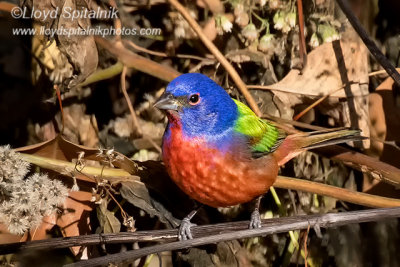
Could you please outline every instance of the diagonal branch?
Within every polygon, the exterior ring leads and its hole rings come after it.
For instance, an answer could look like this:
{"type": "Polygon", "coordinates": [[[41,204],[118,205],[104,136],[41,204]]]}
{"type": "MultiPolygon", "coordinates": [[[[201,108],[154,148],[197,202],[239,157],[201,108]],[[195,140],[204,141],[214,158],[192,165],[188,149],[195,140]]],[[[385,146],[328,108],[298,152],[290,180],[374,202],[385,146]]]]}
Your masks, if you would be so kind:
{"type": "MultiPolygon", "coordinates": [[[[55,238],[44,240],[40,240],[25,242],[19,242],[0,245],[0,255],[10,254],[22,250],[33,249],[37,250],[44,249],[57,249],[66,248],[74,246],[84,246],[142,242],[167,242],[171,243],[177,240],[177,229],[170,229],[168,230],[158,230],[114,233],[110,234],[99,234],[85,235],[62,238],[55,238]]],[[[346,212],[335,214],[297,216],[266,219],[261,220],[265,228],[279,229],[276,227],[286,227],[283,225],[292,224],[298,222],[310,222],[307,227],[311,226],[332,227],[352,223],[357,223],[398,217],[400,213],[400,208],[392,208],[388,209],[375,209],[360,211],[346,212]],[[339,218],[339,225],[335,224],[335,218],[339,218]],[[357,218],[353,220],[349,220],[349,218],[357,218]]],[[[196,238],[200,238],[225,233],[233,233],[239,231],[248,230],[249,221],[241,221],[237,222],[230,222],[210,225],[196,226],[191,229],[196,238]]]]}
{"type": "Polygon", "coordinates": [[[372,39],[371,39],[366,31],[353,13],[348,3],[348,0],[336,0],[341,9],[351,24],[371,53],[377,61],[386,71],[392,78],[399,87],[400,85],[400,74],[396,71],[395,67],[391,64],[376,45],[372,39]]]}
{"type": "MultiPolygon", "coordinates": [[[[193,227],[194,239],[190,240],[180,241],[156,245],[135,250],[110,255],[66,265],[69,267],[73,266],[77,267],[106,265],[110,263],[118,263],[126,261],[132,262],[144,256],[165,251],[177,250],[187,248],[203,245],[239,239],[255,237],[287,232],[293,230],[308,229],[309,227],[322,228],[336,227],[356,223],[368,222],[400,217],[400,208],[390,208],[388,209],[375,209],[360,211],[347,212],[319,215],[297,216],[273,219],[263,220],[263,227],[256,229],[250,229],[231,232],[225,232],[228,230],[222,227],[227,224],[201,226],[203,227],[193,227]],[[208,229],[219,228],[220,233],[197,238],[196,229],[206,228],[208,229]]],[[[177,230],[173,230],[176,235],[177,230]]],[[[240,222],[243,224],[249,222],[240,222]]]]}
{"type": "Polygon", "coordinates": [[[212,41],[208,39],[206,35],[204,34],[202,29],[199,25],[190,15],[186,8],[180,4],[177,0],[168,0],[172,6],[176,8],[187,21],[194,31],[196,32],[200,39],[231,76],[232,80],[234,81],[238,88],[246,99],[249,105],[255,113],[259,116],[261,116],[261,112],[260,112],[259,108],[254,99],[247,89],[246,83],[244,83],[235,69],[218,49],[213,43],[212,41]]]}

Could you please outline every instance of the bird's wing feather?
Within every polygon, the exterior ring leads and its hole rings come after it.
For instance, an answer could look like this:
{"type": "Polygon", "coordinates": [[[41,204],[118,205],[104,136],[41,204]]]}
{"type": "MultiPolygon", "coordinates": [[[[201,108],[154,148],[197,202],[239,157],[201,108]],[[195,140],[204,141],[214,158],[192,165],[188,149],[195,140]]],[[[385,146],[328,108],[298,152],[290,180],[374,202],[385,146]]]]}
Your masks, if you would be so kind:
{"type": "Polygon", "coordinates": [[[255,157],[259,157],[272,152],[280,145],[284,138],[285,138],[286,134],[284,133],[275,126],[267,121],[261,119],[248,107],[244,104],[236,100],[234,100],[238,108],[238,118],[235,125],[235,131],[240,133],[246,136],[249,142],[250,147],[252,151],[252,155],[255,157]]]}

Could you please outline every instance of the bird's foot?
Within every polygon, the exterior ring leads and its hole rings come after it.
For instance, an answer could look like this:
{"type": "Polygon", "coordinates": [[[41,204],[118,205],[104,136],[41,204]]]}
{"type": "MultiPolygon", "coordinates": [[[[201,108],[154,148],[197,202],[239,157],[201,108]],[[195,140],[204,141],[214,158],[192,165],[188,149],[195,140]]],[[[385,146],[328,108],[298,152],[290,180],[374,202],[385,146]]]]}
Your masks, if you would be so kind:
{"type": "Polygon", "coordinates": [[[258,209],[256,209],[252,212],[249,227],[249,229],[254,229],[261,228],[261,219],[260,214],[258,209]]]}
{"type": "Polygon", "coordinates": [[[184,240],[193,239],[193,237],[191,231],[191,227],[197,225],[190,222],[190,218],[187,217],[183,219],[179,227],[178,235],[178,239],[180,240],[184,240]]]}

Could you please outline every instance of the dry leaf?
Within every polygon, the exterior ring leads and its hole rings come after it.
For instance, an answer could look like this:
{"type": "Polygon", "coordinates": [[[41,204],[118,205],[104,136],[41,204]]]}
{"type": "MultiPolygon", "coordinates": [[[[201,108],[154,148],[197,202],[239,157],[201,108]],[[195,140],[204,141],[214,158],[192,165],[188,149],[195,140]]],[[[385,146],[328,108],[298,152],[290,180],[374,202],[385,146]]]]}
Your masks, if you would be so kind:
{"type": "MultiPolygon", "coordinates": [[[[371,147],[367,152],[368,154],[377,158],[396,167],[400,167],[400,163],[398,159],[400,158],[400,147],[398,146],[400,138],[400,113],[398,108],[395,104],[394,96],[392,90],[394,83],[391,78],[388,78],[378,86],[375,92],[371,93],[369,97],[369,108],[370,116],[369,120],[371,133],[371,147]]],[[[390,186],[375,179],[365,174],[364,178],[363,191],[370,193],[383,195],[391,197],[399,197],[399,191],[390,186]]]]}
{"type": "Polygon", "coordinates": [[[231,51],[226,54],[226,57],[236,63],[240,63],[252,61],[260,64],[266,69],[270,68],[269,64],[270,56],[258,51],[253,51],[249,49],[241,49],[239,50],[231,51]]]}
{"type": "Polygon", "coordinates": [[[161,222],[168,224],[169,223],[175,227],[179,225],[179,221],[173,217],[171,213],[166,209],[165,209],[161,203],[157,203],[151,198],[148,190],[144,184],[140,182],[122,182],[120,192],[123,198],[125,199],[133,205],[143,210],[151,216],[157,216],[161,222]]]}
{"type": "Polygon", "coordinates": [[[121,224],[117,218],[115,217],[114,213],[108,210],[107,207],[108,203],[104,199],[99,206],[97,208],[97,217],[99,220],[100,226],[102,229],[102,233],[116,233],[120,232],[121,226],[121,224]]]}
{"type": "MultiPolygon", "coordinates": [[[[74,75],[67,85],[68,89],[74,87],[83,81],[96,70],[98,62],[98,52],[93,35],[60,35],[57,36],[59,43],[59,49],[67,56],[70,63],[74,69],[74,75]]],[[[60,15],[58,22],[58,29],[65,29],[67,30],[72,29],[79,30],[77,29],[86,30],[90,25],[90,18],[84,17],[76,19],[72,19],[65,15],[66,16],[60,15]]],[[[82,0],[72,1],[74,0],[65,0],[62,10],[67,10],[67,8],[74,11],[77,10],[81,12],[85,9],[88,9],[86,1],[82,0]]]]}
{"type": "MultiPolygon", "coordinates": [[[[86,146],[91,147],[98,147],[99,140],[97,132],[97,123],[94,115],[88,115],[85,113],[86,107],[82,104],[73,104],[64,108],[64,115],[65,121],[64,134],[68,140],[70,140],[75,143],[80,143],[86,146]]],[[[62,127],[60,121],[59,125],[60,129],[62,127]]]]}
{"type": "Polygon", "coordinates": [[[197,0],[196,3],[199,7],[205,8],[208,9],[215,14],[220,14],[224,12],[224,6],[222,2],[218,0],[197,0]]]}
{"type": "MultiPolygon", "coordinates": [[[[77,191],[75,192],[70,192],[68,197],[63,204],[63,212],[61,216],[57,218],[57,224],[61,229],[63,236],[66,237],[84,235],[91,234],[92,231],[90,223],[90,214],[96,204],[90,202],[92,195],[90,192],[77,191]]],[[[81,247],[71,247],[71,251],[76,255],[81,251],[81,247]]]]}
{"type": "MultiPolygon", "coordinates": [[[[275,96],[279,101],[276,104],[283,118],[290,119],[293,117],[294,109],[297,105],[305,104],[310,104],[325,95],[332,95],[316,107],[323,113],[330,116],[335,120],[334,126],[343,126],[361,129],[364,136],[369,136],[369,132],[368,119],[369,115],[368,108],[368,61],[366,48],[358,37],[352,37],[350,32],[347,38],[329,43],[325,43],[309,53],[306,67],[301,71],[293,69],[279,82],[268,87],[272,89],[275,96]],[[339,98],[346,98],[346,102],[340,102],[339,98]],[[344,90],[336,91],[344,85],[344,90]]],[[[368,147],[370,141],[366,139],[363,143],[364,147],[368,147]]]]}
{"type": "MultiPolygon", "coordinates": [[[[50,38],[53,43],[43,51],[47,41],[42,35],[35,35],[33,49],[35,54],[41,58],[52,71],[50,78],[56,84],[63,84],[70,88],[74,87],[96,70],[98,62],[98,53],[94,38],[92,35],[75,34],[71,31],[84,30],[90,28],[90,18],[86,17],[72,19],[70,15],[75,11],[81,12],[88,9],[86,1],[82,0],[72,1],[74,0],[56,1],[44,1],[30,0],[25,4],[31,9],[43,11],[35,14],[34,20],[35,24],[34,27],[38,29],[42,27],[47,30],[53,31],[60,30],[63,34],[52,36],[50,38]],[[58,14],[57,19],[52,16],[44,16],[50,12],[57,12],[57,10],[63,12],[69,12],[69,14],[58,14]],[[57,37],[57,43],[53,41],[57,37]],[[73,34],[66,34],[70,31],[73,34]]],[[[37,70],[36,78],[41,73],[37,70]]],[[[33,61],[37,69],[37,62],[33,61]]]]}

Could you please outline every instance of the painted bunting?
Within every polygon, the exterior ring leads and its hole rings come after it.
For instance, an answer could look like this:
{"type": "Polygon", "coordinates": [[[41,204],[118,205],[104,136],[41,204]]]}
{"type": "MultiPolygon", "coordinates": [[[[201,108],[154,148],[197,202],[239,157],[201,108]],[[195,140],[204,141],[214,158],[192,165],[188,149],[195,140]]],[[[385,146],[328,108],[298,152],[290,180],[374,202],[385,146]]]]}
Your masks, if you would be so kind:
{"type": "MultiPolygon", "coordinates": [[[[178,186],[188,195],[199,202],[214,207],[223,207],[248,202],[266,193],[277,178],[279,167],[306,149],[340,143],[355,139],[359,136],[359,131],[346,129],[309,132],[289,135],[272,123],[256,116],[251,109],[244,104],[231,98],[226,91],[207,76],[198,73],[182,74],[169,83],[165,92],[154,106],[160,109],[165,110],[168,118],[168,124],[163,138],[162,151],[162,157],[169,175],[178,186]]],[[[183,220],[180,230],[180,239],[191,238],[190,227],[190,220],[195,211],[183,220]]],[[[257,208],[252,216],[251,228],[262,226],[257,208]]]]}

